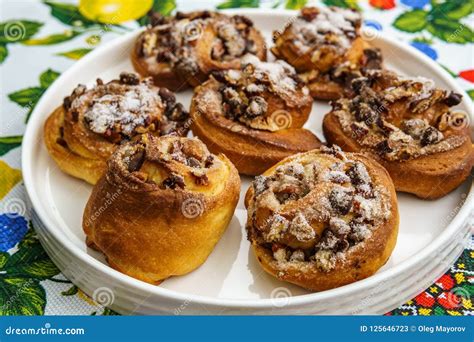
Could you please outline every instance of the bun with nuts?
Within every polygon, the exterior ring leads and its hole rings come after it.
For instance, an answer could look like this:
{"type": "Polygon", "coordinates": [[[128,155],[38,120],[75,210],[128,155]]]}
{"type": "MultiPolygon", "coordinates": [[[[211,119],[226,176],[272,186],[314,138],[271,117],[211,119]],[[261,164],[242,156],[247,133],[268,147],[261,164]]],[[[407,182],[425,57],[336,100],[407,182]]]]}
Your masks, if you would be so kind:
{"type": "Polygon", "coordinates": [[[141,75],[153,77],[155,84],[177,91],[182,90],[190,86],[194,87],[206,80],[212,71],[239,68],[241,58],[246,54],[250,53],[262,60],[266,60],[266,51],[264,39],[250,19],[239,15],[229,16],[219,13],[207,11],[185,13],[179,12],[174,17],[165,17],[155,13],[151,17],[151,25],[137,39],[131,57],[134,67],[141,75]]]}
{"type": "Polygon", "coordinates": [[[333,103],[332,111],[323,119],[323,130],[328,143],[340,145],[345,151],[358,152],[364,151],[383,165],[391,175],[397,190],[414,194],[422,199],[435,199],[445,195],[459,186],[469,175],[474,163],[474,152],[470,136],[468,114],[449,108],[462,102],[462,95],[436,88],[432,80],[421,78],[411,78],[403,77],[387,71],[372,71],[366,76],[352,81],[352,86],[356,96],[351,99],[341,99],[333,103]]]}
{"type": "Polygon", "coordinates": [[[145,134],[135,141],[124,144],[117,149],[108,162],[107,170],[95,186],[87,203],[83,217],[83,226],[89,246],[103,253],[112,267],[126,274],[149,283],[156,284],[169,277],[186,274],[199,267],[210,254],[231,220],[239,197],[240,181],[237,170],[225,156],[211,154],[203,143],[197,139],[172,136],[156,137],[150,134],[145,134]]]}
{"type": "Polygon", "coordinates": [[[188,114],[180,103],[176,103],[174,95],[165,88],[159,88],[153,85],[150,79],[141,79],[134,73],[122,73],[119,79],[104,83],[99,78],[96,85],[89,89],[83,85],[78,85],[73,91],[71,95],[65,98],[62,106],[57,108],[47,119],[44,129],[44,140],[49,153],[61,170],[70,175],[84,180],[94,185],[105,170],[107,160],[121,142],[129,140],[137,135],[148,132],[158,136],[167,134],[186,135],[188,131],[186,122],[188,114]]]}
{"type": "Polygon", "coordinates": [[[256,178],[246,194],[245,203],[248,213],[247,226],[248,238],[259,262],[265,271],[281,280],[292,283],[313,291],[320,291],[339,287],[369,277],[387,262],[394,248],[397,239],[399,219],[395,189],[389,175],[381,165],[364,155],[353,153],[343,153],[337,146],[330,148],[325,147],[286,158],[256,178]]]}
{"type": "Polygon", "coordinates": [[[307,84],[312,96],[317,99],[326,100],[333,100],[350,94],[350,81],[354,78],[360,76],[368,69],[380,69],[382,62],[382,57],[379,49],[370,46],[367,41],[362,38],[360,31],[362,19],[360,13],[353,10],[334,7],[307,7],[302,9],[300,15],[280,32],[274,32],[274,46],[271,50],[276,57],[284,60],[295,67],[301,77],[307,84]]]}
{"type": "Polygon", "coordinates": [[[217,72],[206,82],[195,89],[190,111],[193,133],[202,139],[214,153],[224,153],[236,166],[240,173],[248,175],[257,175],[287,156],[319,147],[321,143],[315,135],[302,127],[308,118],[312,108],[312,99],[309,95],[308,91],[291,66],[282,61],[262,62],[252,55],[246,55],[242,60],[243,67],[238,70],[232,70],[217,72]]]}

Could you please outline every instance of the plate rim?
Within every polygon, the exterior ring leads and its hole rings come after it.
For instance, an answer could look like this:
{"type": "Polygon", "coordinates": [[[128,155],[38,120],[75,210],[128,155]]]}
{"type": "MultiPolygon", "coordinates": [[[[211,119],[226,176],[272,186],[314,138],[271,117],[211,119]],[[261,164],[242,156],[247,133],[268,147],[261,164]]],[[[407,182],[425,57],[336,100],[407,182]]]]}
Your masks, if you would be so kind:
{"type": "MultiPolygon", "coordinates": [[[[390,269],[375,274],[365,279],[334,289],[291,297],[291,302],[286,298],[243,299],[225,298],[219,298],[180,292],[143,282],[120,272],[103,263],[70,242],[62,232],[58,224],[43,208],[34,184],[33,159],[32,151],[35,146],[34,135],[44,126],[44,119],[40,115],[47,103],[49,98],[61,87],[61,81],[96,58],[103,58],[107,53],[139,33],[145,28],[139,28],[113,40],[89,53],[62,73],[48,90],[42,96],[32,113],[24,134],[21,154],[22,172],[26,191],[33,209],[46,228],[63,247],[68,249],[74,256],[98,271],[106,273],[110,277],[125,286],[136,289],[151,295],[160,296],[179,301],[187,300],[197,304],[235,308],[256,308],[260,309],[271,308],[287,302],[286,308],[290,308],[346,295],[354,291],[364,291],[390,278],[394,278],[410,269],[441,247],[459,231],[470,213],[469,208],[474,206],[474,197],[473,192],[474,182],[471,182],[467,196],[463,204],[455,216],[438,237],[433,240],[418,253],[390,269]]],[[[470,99],[466,93],[445,70],[434,61],[409,45],[381,33],[373,40],[380,40],[401,50],[435,70],[437,74],[451,89],[463,94],[464,98],[470,99]]],[[[278,16],[283,16],[288,19],[295,15],[296,11],[280,9],[267,12],[263,9],[231,9],[224,12],[263,17],[278,16]]],[[[470,100],[464,102],[472,120],[473,114],[473,106],[470,100]]]]}

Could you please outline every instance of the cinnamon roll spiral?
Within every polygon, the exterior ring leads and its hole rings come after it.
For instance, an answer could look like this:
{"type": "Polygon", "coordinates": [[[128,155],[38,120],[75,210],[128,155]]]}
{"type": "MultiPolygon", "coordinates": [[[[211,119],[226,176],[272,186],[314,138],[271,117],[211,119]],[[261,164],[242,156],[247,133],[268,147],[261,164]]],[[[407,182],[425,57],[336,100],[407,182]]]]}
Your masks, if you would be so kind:
{"type": "Polygon", "coordinates": [[[437,88],[432,80],[420,77],[416,78],[403,77],[387,71],[372,71],[365,76],[353,80],[352,85],[355,97],[351,99],[341,99],[333,103],[333,110],[326,115],[323,121],[323,131],[329,143],[337,144],[347,151],[356,152],[364,151],[383,165],[389,172],[398,191],[408,192],[425,199],[435,199],[445,195],[460,185],[469,175],[474,164],[474,149],[471,142],[469,125],[470,119],[469,114],[449,108],[462,102],[462,95],[437,88]]]}
{"type": "Polygon", "coordinates": [[[247,55],[242,59],[243,69],[217,72],[206,82],[195,89],[190,111],[193,133],[200,137],[214,153],[225,153],[242,174],[255,175],[259,174],[280,160],[292,154],[317,148],[321,145],[317,137],[302,127],[308,118],[312,107],[312,100],[308,93],[308,89],[302,83],[291,66],[281,60],[273,63],[259,61],[255,56],[247,55]]]}

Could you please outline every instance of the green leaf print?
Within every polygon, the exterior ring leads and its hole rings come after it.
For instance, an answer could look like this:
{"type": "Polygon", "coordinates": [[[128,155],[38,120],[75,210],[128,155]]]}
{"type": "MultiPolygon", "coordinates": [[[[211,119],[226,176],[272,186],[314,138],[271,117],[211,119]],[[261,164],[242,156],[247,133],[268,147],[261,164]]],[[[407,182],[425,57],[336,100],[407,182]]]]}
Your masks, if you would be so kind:
{"type": "Polygon", "coordinates": [[[38,281],[33,279],[17,278],[6,275],[0,275],[0,316],[9,315],[43,315],[46,303],[46,296],[44,288],[40,285],[38,281]]]}
{"type": "Polygon", "coordinates": [[[0,22],[0,64],[4,62],[8,55],[8,49],[7,44],[12,44],[22,42],[31,38],[35,34],[36,34],[43,24],[39,22],[35,21],[23,20],[8,20],[10,21],[0,22]]]}
{"type": "Polygon", "coordinates": [[[35,242],[21,248],[9,258],[2,269],[2,271],[7,273],[9,276],[29,278],[34,278],[40,280],[44,280],[52,277],[60,272],[52,261],[51,261],[46,253],[37,239],[35,239],[35,242]]]}
{"type": "Polygon", "coordinates": [[[474,89],[471,89],[467,91],[467,93],[473,101],[474,99],[474,89]]]}
{"type": "Polygon", "coordinates": [[[70,26],[77,27],[85,27],[90,26],[98,24],[88,19],[81,14],[77,6],[71,4],[54,2],[50,1],[44,1],[45,5],[49,6],[51,10],[51,15],[63,23],[70,26]]]}
{"type": "Polygon", "coordinates": [[[307,1],[308,0],[287,0],[285,6],[285,8],[290,9],[300,9],[304,7],[306,5],[307,1]]]}
{"type": "Polygon", "coordinates": [[[427,29],[429,32],[438,38],[449,43],[453,43],[464,44],[469,43],[474,41],[474,33],[469,27],[459,22],[440,18],[432,20],[428,25],[427,29]]]}
{"type": "Polygon", "coordinates": [[[427,24],[427,20],[428,12],[421,10],[415,10],[404,13],[397,17],[393,25],[399,30],[412,33],[421,31],[425,28],[427,24]]]}
{"type": "Polygon", "coordinates": [[[433,7],[431,13],[434,16],[440,18],[446,18],[451,19],[458,20],[467,16],[474,12],[474,1],[458,0],[450,0],[448,1],[432,1],[432,5],[433,7]]]}
{"type": "Polygon", "coordinates": [[[153,11],[161,13],[161,14],[166,16],[171,14],[174,9],[176,8],[176,4],[175,0],[154,0],[154,2],[152,8],[153,11]]]}
{"type": "Polygon", "coordinates": [[[105,316],[116,316],[120,315],[116,312],[106,307],[107,308],[104,308],[102,315],[105,316]]]}
{"type": "MultiPolygon", "coordinates": [[[[175,0],[154,0],[151,10],[155,12],[159,13],[165,16],[171,15],[172,11],[176,8],[176,4],[175,0]]],[[[139,26],[145,26],[149,24],[150,22],[148,14],[147,14],[142,17],[138,19],[137,18],[137,22],[141,25],[139,26]]]]}
{"type": "Polygon", "coordinates": [[[25,121],[27,123],[32,112],[39,100],[42,95],[55,79],[59,76],[59,72],[49,69],[48,69],[39,76],[39,86],[31,87],[19,90],[12,93],[8,94],[9,99],[17,104],[22,107],[28,109],[25,121]]]}
{"type": "Polygon", "coordinates": [[[8,50],[6,45],[0,44],[0,64],[5,60],[8,55],[8,50]]]}
{"type": "Polygon", "coordinates": [[[78,48],[80,49],[76,49],[61,53],[56,54],[73,60],[78,60],[88,53],[94,49],[86,48],[78,48]]]}
{"type": "Polygon", "coordinates": [[[216,7],[219,9],[242,8],[258,8],[261,1],[257,0],[228,0],[224,2],[223,2],[216,7]]]}
{"type": "Polygon", "coordinates": [[[35,234],[30,223],[30,228],[22,240],[17,246],[17,250],[14,254],[10,255],[4,252],[0,254],[0,316],[5,315],[43,315],[46,302],[46,293],[39,281],[48,279],[59,273],[59,271],[46,254],[35,234]]]}
{"type": "Polygon", "coordinates": [[[71,40],[72,39],[81,34],[82,33],[77,31],[71,30],[67,30],[62,33],[54,34],[49,35],[42,38],[32,39],[27,40],[22,43],[25,45],[33,46],[40,45],[52,45],[60,43],[71,40]]]}
{"type": "Polygon", "coordinates": [[[22,20],[8,20],[8,21],[0,23],[0,44],[6,44],[20,42],[28,39],[38,32],[38,31],[44,24],[36,21],[22,20]]]}
{"type": "Polygon", "coordinates": [[[45,89],[47,88],[59,77],[60,73],[55,71],[51,69],[48,69],[40,75],[39,79],[40,81],[40,86],[45,89]]]}
{"type": "MultiPolygon", "coordinates": [[[[7,137],[0,137],[0,156],[2,156],[11,150],[21,145],[22,140],[22,136],[11,136],[7,137]]],[[[0,261],[0,267],[2,267],[1,260],[0,261]]]]}
{"type": "Polygon", "coordinates": [[[40,97],[44,93],[44,88],[40,87],[29,87],[31,88],[26,88],[12,93],[8,95],[9,99],[12,101],[25,108],[29,108],[35,105],[40,97]]]}
{"type": "Polygon", "coordinates": [[[7,261],[9,257],[9,254],[6,252],[0,251],[0,268],[2,268],[5,264],[7,261]]]}
{"type": "Polygon", "coordinates": [[[343,8],[347,8],[359,10],[360,9],[357,3],[357,0],[323,0],[323,3],[327,5],[328,6],[333,6],[343,8]]]}
{"type": "Polygon", "coordinates": [[[64,291],[60,293],[64,296],[72,296],[77,294],[79,289],[78,288],[77,286],[73,285],[72,287],[65,291],[64,291]]]}
{"type": "Polygon", "coordinates": [[[459,20],[470,15],[474,9],[474,2],[461,0],[445,1],[436,1],[431,1],[432,8],[428,10],[417,9],[403,13],[395,19],[393,26],[402,31],[412,33],[426,30],[434,37],[449,43],[466,44],[474,41],[474,32],[469,26],[462,23],[459,20]]]}

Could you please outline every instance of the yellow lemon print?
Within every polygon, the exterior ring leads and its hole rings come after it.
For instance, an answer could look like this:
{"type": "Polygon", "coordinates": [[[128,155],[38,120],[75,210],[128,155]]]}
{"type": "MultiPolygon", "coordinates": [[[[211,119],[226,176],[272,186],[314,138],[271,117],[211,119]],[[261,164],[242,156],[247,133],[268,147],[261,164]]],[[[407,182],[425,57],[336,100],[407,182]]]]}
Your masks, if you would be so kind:
{"type": "Polygon", "coordinates": [[[0,201],[22,178],[20,170],[11,168],[8,164],[0,160],[0,201]]]}
{"type": "Polygon", "coordinates": [[[79,5],[79,12],[88,19],[91,20],[107,24],[117,24],[131,20],[134,20],[139,18],[146,14],[151,8],[154,0],[142,0],[138,1],[132,0],[80,0],[79,5]]]}
{"type": "Polygon", "coordinates": [[[79,298],[80,298],[89,304],[89,305],[93,306],[97,306],[97,304],[86,294],[82,291],[83,290],[78,289],[78,294],[79,298]]]}

